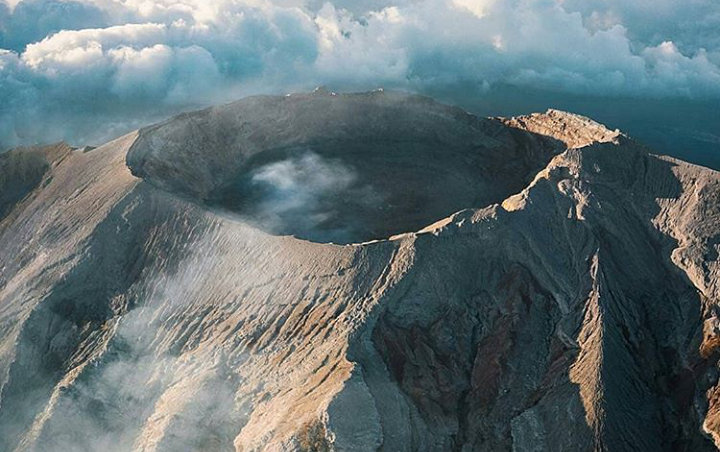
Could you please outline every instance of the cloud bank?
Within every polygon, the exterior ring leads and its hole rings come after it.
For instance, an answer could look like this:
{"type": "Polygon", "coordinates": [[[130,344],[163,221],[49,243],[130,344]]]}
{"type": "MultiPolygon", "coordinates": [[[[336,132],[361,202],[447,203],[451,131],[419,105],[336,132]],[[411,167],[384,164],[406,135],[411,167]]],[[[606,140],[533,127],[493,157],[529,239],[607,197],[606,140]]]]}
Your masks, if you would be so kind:
{"type": "Polygon", "coordinates": [[[618,0],[402,0],[387,2],[378,0],[321,2],[310,0],[222,0],[211,2],[200,0],[29,0],[0,2],[0,149],[19,144],[65,139],[78,144],[95,143],[175,112],[226,101],[254,93],[278,93],[308,90],[323,83],[339,90],[370,89],[380,86],[421,92],[458,87],[480,93],[493,90],[498,84],[584,95],[653,98],[720,99],[720,4],[715,0],[668,0],[625,2],[618,0]]]}

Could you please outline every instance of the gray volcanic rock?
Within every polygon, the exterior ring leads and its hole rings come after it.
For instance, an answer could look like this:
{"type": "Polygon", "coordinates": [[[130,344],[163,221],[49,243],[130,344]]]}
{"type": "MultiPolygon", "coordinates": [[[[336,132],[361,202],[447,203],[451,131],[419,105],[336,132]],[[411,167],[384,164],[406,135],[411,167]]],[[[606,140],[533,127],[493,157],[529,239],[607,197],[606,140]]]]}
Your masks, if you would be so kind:
{"type": "Polygon", "coordinates": [[[0,154],[0,219],[10,212],[15,205],[36,188],[52,165],[56,164],[73,149],[62,142],[54,145],[42,147],[21,148],[0,154]]]}
{"type": "Polygon", "coordinates": [[[650,153],[629,138],[582,117],[556,111],[524,117],[483,120],[424,98],[392,93],[342,95],[320,92],[286,97],[260,97],[179,117],[117,139],[90,152],[68,151],[53,165],[38,164],[31,179],[4,165],[4,180],[29,180],[20,197],[13,195],[0,229],[0,450],[354,450],[533,450],[714,450],[720,443],[720,387],[717,380],[720,337],[720,173],[650,153]]]}

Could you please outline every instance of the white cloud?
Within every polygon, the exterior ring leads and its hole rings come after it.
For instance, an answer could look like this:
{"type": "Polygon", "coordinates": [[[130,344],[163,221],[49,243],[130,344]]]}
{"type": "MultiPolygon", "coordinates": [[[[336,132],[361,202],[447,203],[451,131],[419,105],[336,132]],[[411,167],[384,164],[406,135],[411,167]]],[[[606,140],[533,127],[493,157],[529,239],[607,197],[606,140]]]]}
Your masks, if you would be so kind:
{"type": "Polygon", "coordinates": [[[480,90],[502,83],[574,93],[660,97],[720,98],[720,5],[714,0],[622,2],[618,0],[400,0],[389,2],[379,0],[322,2],[313,0],[222,0],[211,2],[203,0],[26,0],[10,8],[0,6],[0,45],[13,51],[0,53],[0,147],[26,142],[66,138],[74,141],[103,140],[107,135],[182,109],[228,100],[254,92],[283,92],[309,89],[318,84],[329,84],[338,89],[361,89],[382,86],[421,91],[473,86],[480,90]]]}
{"type": "Polygon", "coordinates": [[[495,0],[453,0],[453,4],[458,7],[463,8],[469,11],[478,17],[481,18],[485,16],[489,8],[493,4],[495,0]]]}

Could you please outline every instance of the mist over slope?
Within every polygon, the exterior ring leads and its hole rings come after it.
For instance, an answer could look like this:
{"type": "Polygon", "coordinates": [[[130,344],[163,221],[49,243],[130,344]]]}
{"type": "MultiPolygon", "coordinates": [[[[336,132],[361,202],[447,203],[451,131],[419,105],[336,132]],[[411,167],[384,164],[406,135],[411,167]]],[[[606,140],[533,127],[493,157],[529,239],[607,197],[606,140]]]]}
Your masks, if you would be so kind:
{"type": "Polygon", "coordinates": [[[610,130],[587,118],[555,110],[521,117],[482,119],[423,97],[389,92],[344,94],[321,91],[284,97],[263,96],[180,116],[129,134],[91,150],[58,146],[0,154],[1,184],[27,183],[0,201],[0,346],[0,450],[610,450],[715,450],[720,444],[718,366],[720,279],[720,173],[652,153],[617,130],[610,130]]]}

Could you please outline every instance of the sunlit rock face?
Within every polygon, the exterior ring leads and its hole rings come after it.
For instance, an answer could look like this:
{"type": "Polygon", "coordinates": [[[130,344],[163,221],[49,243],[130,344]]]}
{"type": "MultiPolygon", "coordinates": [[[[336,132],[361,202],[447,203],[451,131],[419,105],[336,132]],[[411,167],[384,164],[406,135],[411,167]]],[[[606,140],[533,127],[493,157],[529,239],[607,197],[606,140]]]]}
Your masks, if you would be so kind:
{"type": "Polygon", "coordinates": [[[281,97],[258,97],[174,118],[89,150],[62,146],[16,151],[0,156],[0,187],[15,187],[0,197],[0,450],[154,450],[427,450],[714,450],[720,442],[718,367],[720,276],[720,173],[653,154],[627,137],[582,117],[556,111],[515,118],[481,119],[422,97],[383,92],[347,95],[319,92],[281,97]]]}

